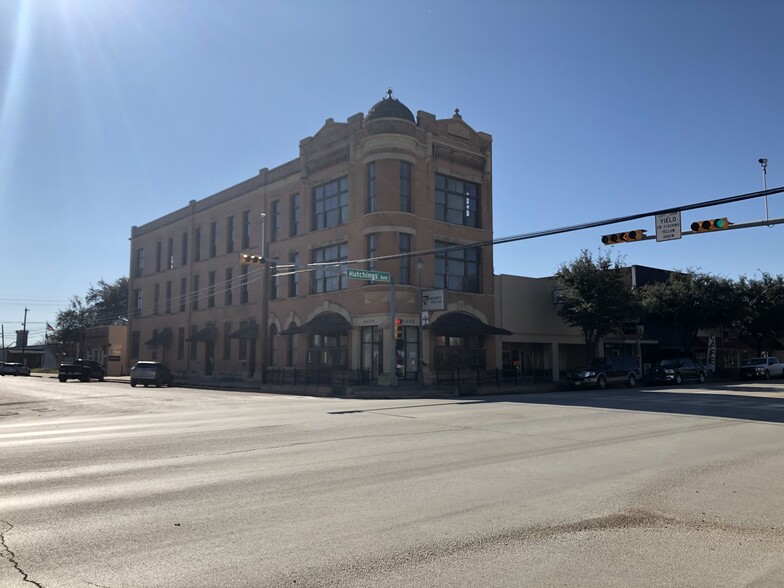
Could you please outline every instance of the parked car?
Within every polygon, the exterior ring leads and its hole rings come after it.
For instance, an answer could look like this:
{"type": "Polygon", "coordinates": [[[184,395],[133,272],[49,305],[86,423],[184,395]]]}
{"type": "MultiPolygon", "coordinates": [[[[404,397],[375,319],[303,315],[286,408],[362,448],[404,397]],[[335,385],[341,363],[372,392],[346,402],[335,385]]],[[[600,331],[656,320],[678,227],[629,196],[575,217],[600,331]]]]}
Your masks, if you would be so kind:
{"type": "Polygon", "coordinates": [[[661,360],[648,371],[647,377],[651,382],[660,383],[671,383],[680,384],[685,381],[690,380],[697,381],[701,383],[705,382],[706,378],[706,369],[704,365],[695,362],[689,358],[671,358],[661,360]]]}
{"type": "Polygon", "coordinates": [[[105,371],[103,366],[99,363],[93,360],[77,359],[72,362],[60,364],[58,372],[58,378],[60,382],[65,382],[69,379],[78,379],[83,382],[88,382],[92,379],[97,379],[102,382],[105,380],[105,371]]]}
{"type": "Polygon", "coordinates": [[[5,375],[22,376],[29,376],[31,372],[29,368],[21,363],[5,362],[0,362],[0,375],[5,376],[5,375]]]}
{"type": "Polygon", "coordinates": [[[739,369],[739,374],[742,379],[760,378],[769,379],[772,377],[780,377],[784,376],[784,363],[779,362],[777,358],[773,357],[758,357],[743,360],[739,369]]]}
{"type": "Polygon", "coordinates": [[[631,387],[636,385],[641,376],[637,360],[633,357],[623,356],[596,358],[587,365],[576,370],[567,376],[568,381],[575,387],[595,387],[603,389],[612,384],[625,384],[631,387]]]}
{"type": "Polygon", "coordinates": [[[171,387],[174,383],[173,375],[165,363],[160,362],[148,361],[139,361],[131,368],[130,379],[130,384],[133,388],[138,384],[142,384],[146,387],[153,385],[160,387],[164,385],[171,387]]]}

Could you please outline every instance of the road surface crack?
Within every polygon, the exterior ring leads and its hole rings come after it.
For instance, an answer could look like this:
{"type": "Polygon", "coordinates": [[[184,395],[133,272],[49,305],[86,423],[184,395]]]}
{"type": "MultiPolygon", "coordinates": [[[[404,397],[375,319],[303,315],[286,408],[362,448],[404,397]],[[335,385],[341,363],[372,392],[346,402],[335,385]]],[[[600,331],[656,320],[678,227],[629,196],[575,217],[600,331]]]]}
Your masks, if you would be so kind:
{"type": "Polygon", "coordinates": [[[40,588],[45,588],[42,584],[30,579],[28,574],[20,566],[16,558],[16,554],[9,548],[6,542],[6,533],[14,528],[12,524],[2,519],[2,521],[4,528],[0,533],[0,558],[5,559],[10,562],[19,573],[24,581],[40,588]]]}

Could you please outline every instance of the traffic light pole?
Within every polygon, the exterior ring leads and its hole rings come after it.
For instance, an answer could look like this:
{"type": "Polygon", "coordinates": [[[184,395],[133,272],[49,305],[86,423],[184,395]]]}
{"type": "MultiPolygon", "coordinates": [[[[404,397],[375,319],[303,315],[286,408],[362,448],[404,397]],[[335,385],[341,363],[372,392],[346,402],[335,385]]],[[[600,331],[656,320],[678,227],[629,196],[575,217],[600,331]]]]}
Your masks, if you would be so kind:
{"type": "Polygon", "coordinates": [[[390,387],[393,388],[397,387],[397,341],[395,337],[396,305],[396,294],[394,278],[390,276],[390,318],[389,323],[390,327],[389,331],[390,349],[389,355],[390,363],[390,387]]]}

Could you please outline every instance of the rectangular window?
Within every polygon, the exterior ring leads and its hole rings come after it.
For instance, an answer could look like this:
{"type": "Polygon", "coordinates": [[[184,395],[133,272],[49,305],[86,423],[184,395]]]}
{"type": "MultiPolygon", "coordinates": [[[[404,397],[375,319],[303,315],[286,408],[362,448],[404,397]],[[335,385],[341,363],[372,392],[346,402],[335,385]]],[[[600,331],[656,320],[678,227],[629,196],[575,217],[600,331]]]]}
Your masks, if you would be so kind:
{"type": "Polygon", "coordinates": [[[226,252],[231,254],[234,250],[234,241],[235,237],[234,230],[234,215],[229,215],[227,218],[227,223],[226,246],[226,252]]]}
{"type": "Polygon", "coordinates": [[[191,325],[190,330],[190,360],[193,361],[197,360],[198,354],[198,342],[194,340],[197,333],[198,329],[197,325],[191,325]]]}
{"type": "Polygon", "coordinates": [[[192,277],[192,310],[198,310],[199,304],[199,275],[197,274],[192,277]]]}
{"type": "Polygon", "coordinates": [[[132,332],[131,342],[130,359],[133,361],[139,359],[140,349],[140,332],[136,331],[132,332]]]}
{"type": "Polygon", "coordinates": [[[138,278],[143,276],[144,266],[144,248],[139,248],[136,252],[135,275],[138,278]]]}
{"type": "Polygon", "coordinates": [[[337,226],[349,221],[348,208],[348,177],[344,177],[313,188],[312,226],[314,230],[337,226]]]}
{"type": "Polygon", "coordinates": [[[369,234],[366,238],[366,246],[367,268],[369,270],[376,270],[377,264],[376,262],[379,234],[369,234]]]}
{"type": "Polygon", "coordinates": [[[185,354],[185,327],[178,327],[177,354],[177,360],[184,360],[185,354]]]}
{"type": "Polygon", "coordinates": [[[290,236],[298,236],[300,229],[300,201],[299,194],[295,194],[291,197],[290,206],[290,236]]]}
{"type": "Polygon", "coordinates": [[[223,351],[223,360],[227,361],[231,359],[231,322],[227,321],[224,324],[223,351]]]}
{"type": "Polygon", "coordinates": [[[161,241],[157,241],[155,251],[155,271],[156,273],[161,271],[161,265],[162,245],[161,241]]]}
{"type": "Polygon", "coordinates": [[[165,288],[165,314],[171,314],[172,310],[172,282],[167,280],[165,288]]]}
{"type": "Polygon", "coordinates": [[[240,304],[247,304],[249,299],[248,288],[248,265],[241,265],[240,286],[240,304]]]}
{"type": "Polygon", "coordinates": [[[188,248],[189,242],[188,244],[189,238],[187,231],[182,233],[181,248],[181,266],[186,266],[188,262],[188,248]]]}
{"type": "Polygon", "coordinates": [[[208,274],[208,295],[207,308],[215,308],[215,299],[216,277],[216,272],[211,270],[208,274]]]}
{"type": "Polygon", "coordinates": [[[436,187],[435,194],[436,208],[435,212],[437,220],[443,221],[454,224],[477,228],[481,227],[479,215],[480,205],[480,186],[474,183],[436,174],[436,187]]]}
{"type": "Polygon", "coordinates": [[[169,236],[167,246],[167,268],[170,270],[174,268],[174,238],[169,236]]]}
{"type": "Polygon", "coordinates": [[[292,265],[291,272],[289,276],[289,297],[294,297],[299,296],[299,285],[300,283],[298,270],[299,260],[299,254],[295,252],[290,254],[289,259],[292,265]]]}
{"type": "MultiPolygon", "coordinates": [[[[411,284],[411,259],[410,255],[405,255],[400,258],[400,269],[399,284],[411,284]]],[[[399,250],[400,254],[406,254],[411,252],[411,235],[406,233],[399,233],[399,250]]]]}
{"type": "Polygon", "coordinates": [[[250,210],[245,210],[242,214],[242,249],[248,249],[250,246],[250,210]]]}
{"type": "Polygon", "coordinates": [[[187,300],[187,278],[181,278],[180,283],[180,293],[179,308],[179,312],[185,312],[186,308],[187,300]]]}
{"type": "Polygon", "coordinates": [[[347,288],[346,265],[339,262],[345,262],[348,258],[348,245],[345,243],[312,250],[312,262],[315,264],[328,264],[326,265],[317,265],[313,273],[312,286],[312,293],[316,294],[321,293],[343,290],[347,288]]]}
{"type": "Polygon", "coordinates": [[[213,221],[210,223],[209,244],[209,257],[212,258],[217,255],[217,221],[213,221]]]}
{"type": "Polygon", "coordinates": [[[201,239],[201,227],[197,227],[194,229],[193,250],[193,258],[194,262],[200,261],[201,239]]]}
{"type": "Polygon", "coordinates": [[[277,266],[277,259],[270,261],[268,270],[270,273],[269,281],[270,287],[270,299],[275,300],[279,299],[280,291],[280,279],[278,275],[277,266]]]}
{"type": "Polygon", "coordinates": [[[367,163],[367,193],[366,212],[370,213],[377,211],[376,192],[376,167],[375,162],[367,163]]]}
{"type": "Polygon", "coordinates": [[[159,312],[160,284],[155,284],[154,287],[153,311],[154,316],[159,314],[159,312]]]}
{"type": "Polygon", "coordinates": [[[410,162],[400,161],[400,172],[399,176],[400,184],[400,211],[405,212],[411,212],[411,166],[410,162]]]}
{"type": "Polygon", "coordinates": [[[142,313],[142,289],[139,288],[134,290],[134,307],[133,305],[134,313],[134,318],[140,318],[142,313]]]}
{"type": "MultiPolygon", "coordinates": [[[[481,280],[480,247],[466,247],[447,251],[436,251],[435,258],[435,287],[464,292],[481,292],[481,280]]],[[[454,247],[452,244],[436,241],[435,246],[436,250],[454,247]]]]}
{"type": "Polygon", "coordinates": [[[270,240],[275,241],[279,240],[280,236],[280,224],[281,218],[280,203],[279,199],[272,202],[271,225],[271,231],[270,240]]]}
{"type": "Polygon", "coordinates": [[[226,268],[225,277],[225,306],[231,306],[233,302],[232,294],[233,282],[233,268],[226,268]]]}

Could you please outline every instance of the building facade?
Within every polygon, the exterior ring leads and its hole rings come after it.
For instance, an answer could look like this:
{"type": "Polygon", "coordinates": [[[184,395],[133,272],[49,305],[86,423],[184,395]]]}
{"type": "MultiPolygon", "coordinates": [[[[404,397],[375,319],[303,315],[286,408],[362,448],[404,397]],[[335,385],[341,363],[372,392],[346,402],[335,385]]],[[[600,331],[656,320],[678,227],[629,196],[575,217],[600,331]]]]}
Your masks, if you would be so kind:
{"type": "Polygon", "coordinates": [[[357,370],[379,384],[399,379],[430,381],[438,371],[494,369],[499,355],[495,315],[492,247],[492,136],[472,129],[457,112],[444,120],[422,110],[415,115],[390,93],[365,114],[359,113],[340,123],[329,118],[317,133],[300,141],[300,157],[272,169],[263,168],[255,177],[131,230],[128,358],[166,361],[179,376],[224,376],[265,379],[268,373],[302,369],[357,370]],[[370,274],[348,270],[388,273],[392,282],[362,280],[370,274]],[[242,263],[241,254],[263,257],[263,263],[242,263]]]}

